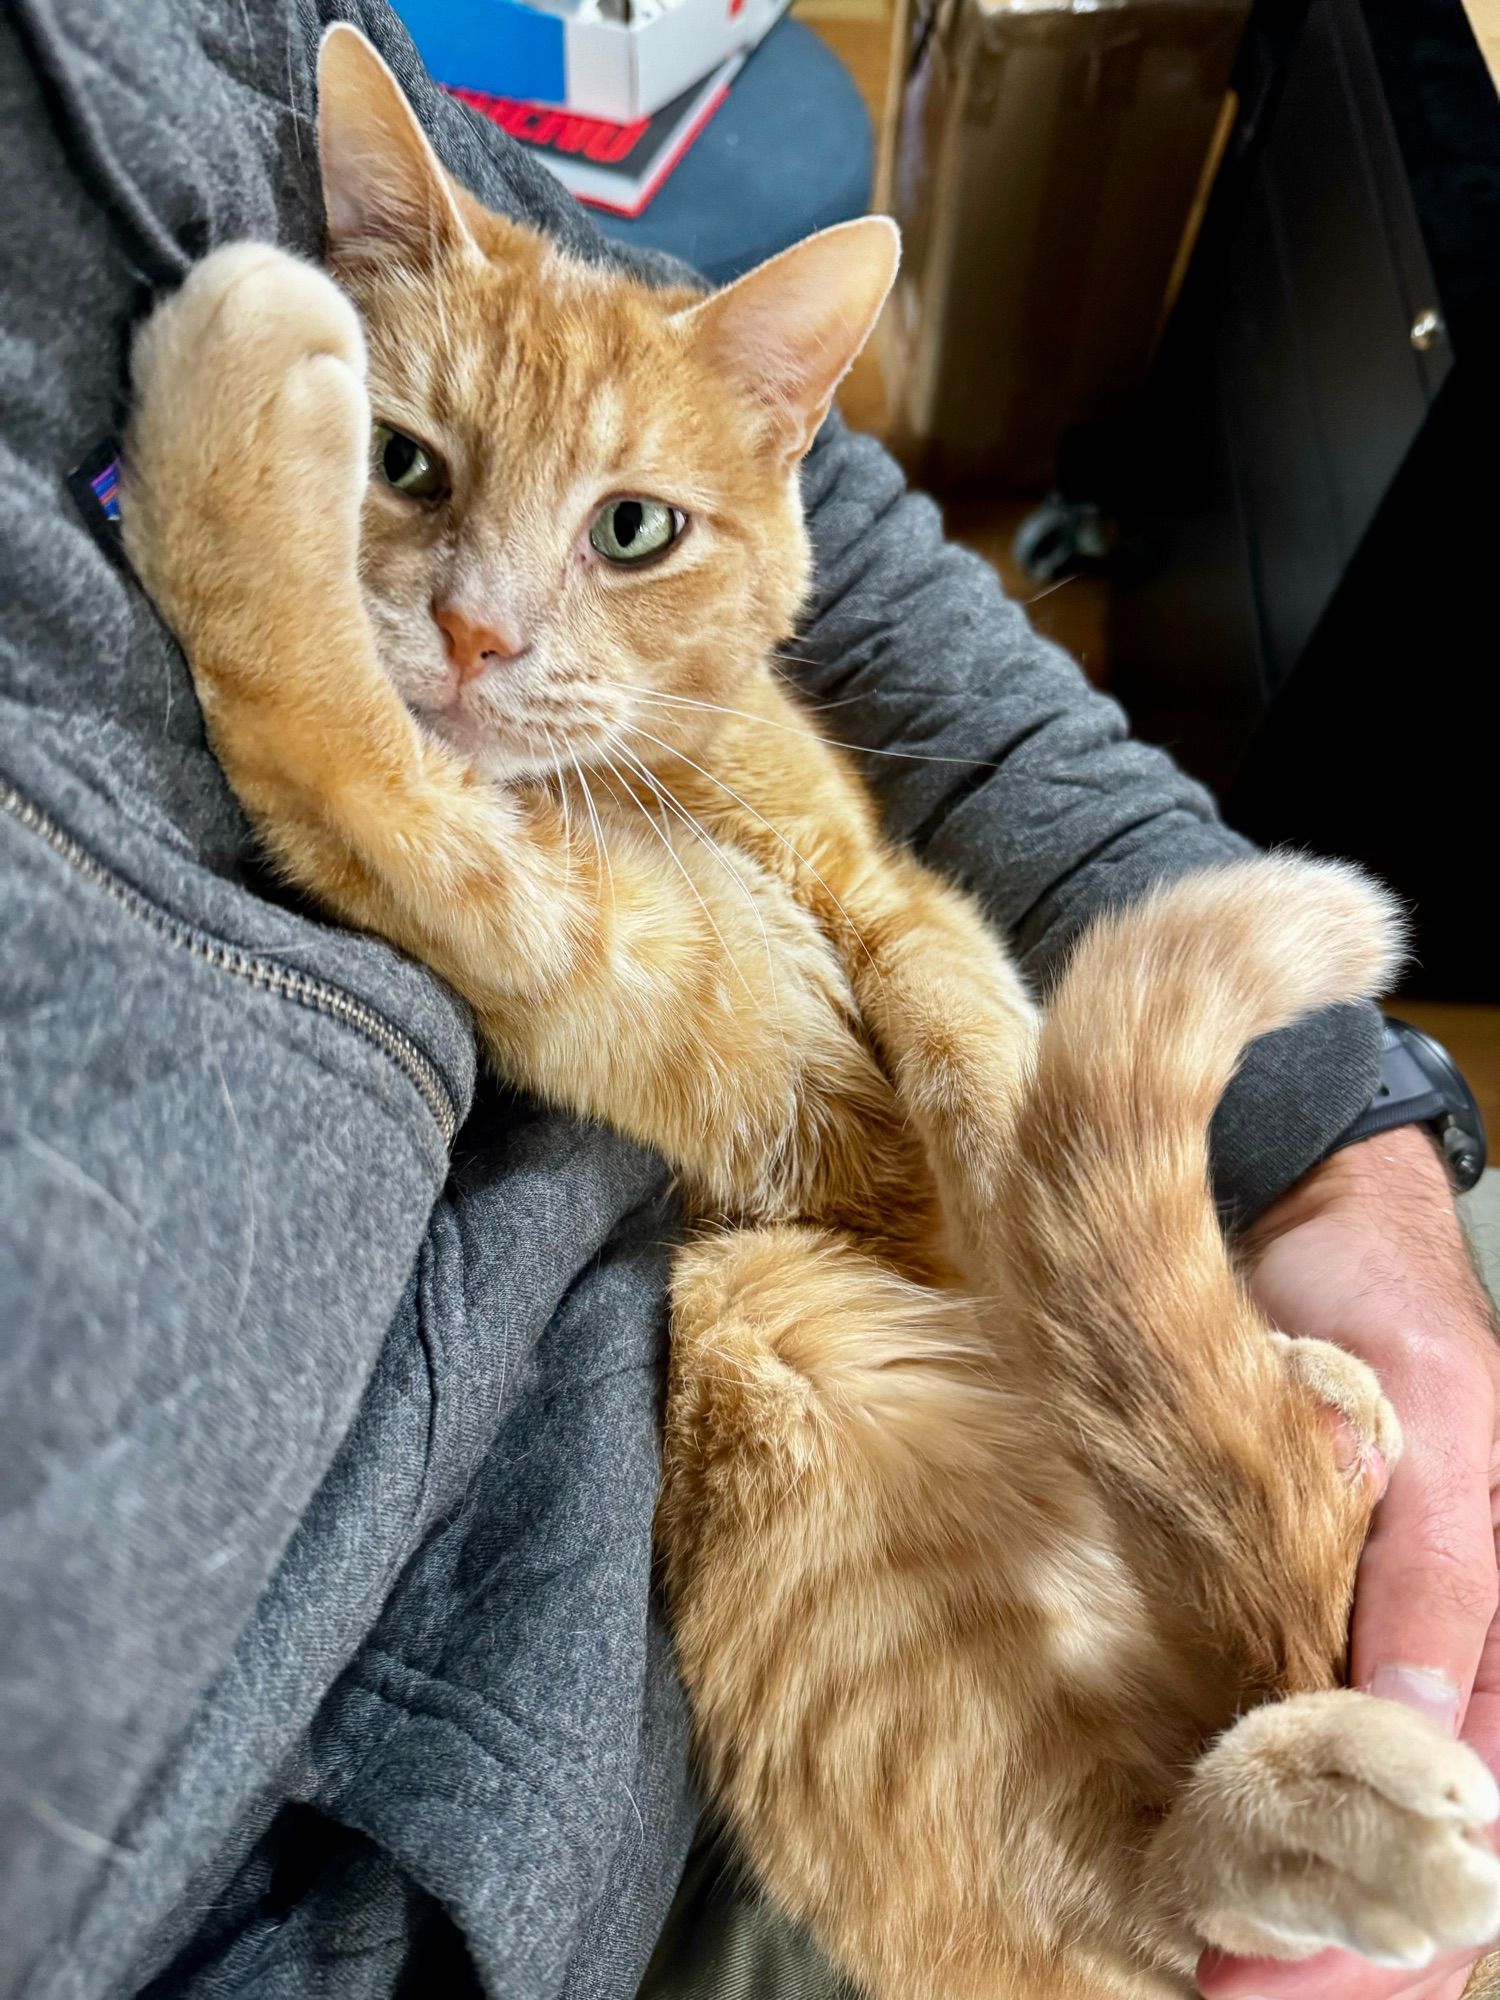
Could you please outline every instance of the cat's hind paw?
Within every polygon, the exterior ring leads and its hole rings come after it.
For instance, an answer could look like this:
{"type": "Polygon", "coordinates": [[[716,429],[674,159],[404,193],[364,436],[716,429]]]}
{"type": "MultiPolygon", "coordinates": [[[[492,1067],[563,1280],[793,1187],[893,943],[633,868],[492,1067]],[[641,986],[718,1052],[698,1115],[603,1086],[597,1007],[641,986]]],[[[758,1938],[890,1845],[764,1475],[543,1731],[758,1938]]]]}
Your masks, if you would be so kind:
{"type": "Polygon", "coordinates": [[[1382,1965],[1420,1968],[1442,1950],[1479,1947],[1500,1933],[1500,1859],[1483,1834],[1500,1816],[1500,1788],[1479,1757],[1412,1710],[1358,1692],[1340,1691],[1294,1696],[1255,1710],[1230,1729],[1201,1760],[1172,1827],[1170,1841],[1189,1920],[1200,1939],[1236,1955],[1299,1958],[1332,1946],[1351,1951],[1382,1965]]]}
{"type": "Polygon", "coordinates": [[[1331,1342],[1275,1335],[1289,1374],[1317,1400],[1329,1425],[1336,1462],[1351,1480],[1363,1480],[1374,1499],[1381,1495],[1401,1452],[1401,1431],[1395,1412],[1383,1394],[1376,1375],[1364,1362],[1331,1342]]]}

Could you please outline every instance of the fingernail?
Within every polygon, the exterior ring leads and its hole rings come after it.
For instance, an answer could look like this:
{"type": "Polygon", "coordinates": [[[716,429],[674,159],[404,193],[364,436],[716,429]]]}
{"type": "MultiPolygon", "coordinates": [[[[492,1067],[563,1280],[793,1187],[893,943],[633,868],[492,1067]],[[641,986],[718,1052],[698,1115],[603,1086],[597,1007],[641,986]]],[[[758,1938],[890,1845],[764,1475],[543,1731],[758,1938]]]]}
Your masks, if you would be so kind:
{"type": "Polygon", "coordinates": [[[1449,1734],[1456,1734],[1460,1707],[1459,1691],[1446,1677],[1432,1670],[1402,1665],[1388,1665],[1377,1669],[1369,1683],[1369,1692],[1377,1696],[1399,1702],[1426,1715],[1449,1734]]]}

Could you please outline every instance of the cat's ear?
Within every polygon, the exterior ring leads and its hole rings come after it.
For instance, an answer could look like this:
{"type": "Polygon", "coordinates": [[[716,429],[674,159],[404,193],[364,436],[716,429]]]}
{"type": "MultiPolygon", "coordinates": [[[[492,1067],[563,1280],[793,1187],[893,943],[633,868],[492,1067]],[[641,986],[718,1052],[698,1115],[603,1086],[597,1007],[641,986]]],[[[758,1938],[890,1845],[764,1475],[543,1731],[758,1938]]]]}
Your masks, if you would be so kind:
{"type": "Polygon", "coordinates": [[[320,47],[318,67],[318,150],[331,253],[338,258],[400,253],[424,266],[436,262],[441,254],[470,247],[473,243],[453,184],[439,161],[393,74],[368,40],[348,23],[330,26],[320,47]]]}
{"type": "Polygon", "coordinates": [[[899,231],[887,217],[870,216],[826,229],[765,262],[717,294],[675,315],[708,361],[751,397],[764,413],[771,447],[792,461],[806,453],[831,404],[835,390],[870,335],[895,276],[900,248],[899,231]]]}

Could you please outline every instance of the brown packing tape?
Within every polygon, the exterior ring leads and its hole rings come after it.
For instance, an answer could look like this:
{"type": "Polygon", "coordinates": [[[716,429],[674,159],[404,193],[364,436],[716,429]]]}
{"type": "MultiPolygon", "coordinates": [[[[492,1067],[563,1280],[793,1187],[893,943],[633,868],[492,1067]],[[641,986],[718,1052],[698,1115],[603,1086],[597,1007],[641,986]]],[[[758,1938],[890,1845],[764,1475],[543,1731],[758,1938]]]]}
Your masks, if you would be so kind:
{"type": "Polygon", "coordinates": [[[891,148],[891,207],[907,238],[903,272],[881,345],[898,437],[926,475],[954,484],[979,475],[1029,491],[1047,483],[1061,434],[1073,426],[1122,414],[1145,373],[1173,267],[1203,174],[1247,6],[1244,0],[1124,0],[1092,10],[987,6],[979,0],[910,0],[907,80],[891,148]]]}

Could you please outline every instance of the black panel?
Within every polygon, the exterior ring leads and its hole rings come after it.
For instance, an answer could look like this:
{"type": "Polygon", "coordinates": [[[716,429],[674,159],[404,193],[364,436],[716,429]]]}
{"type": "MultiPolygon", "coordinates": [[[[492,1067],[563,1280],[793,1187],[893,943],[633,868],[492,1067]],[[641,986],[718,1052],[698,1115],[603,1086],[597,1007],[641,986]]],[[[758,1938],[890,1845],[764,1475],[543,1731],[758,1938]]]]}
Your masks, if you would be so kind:
{"type": "Polygon", "coordinates": [[[1299,842],[1369,861],[1416,904],[1427,991],[1500,999],[1495,923],[1478,921],[1465,857],[1474,841],[1491,845],[1485,785],[1495,752],[1497,617],[1486,596],[1498,511],[1491,494],[1500,284],[1500,107],[1459,0],[1314,0],[1304,9],[1262,4],[1247,37],[1238,80],[1244,104],[1191,272],[1158,358],[1119,477],[1125,531],[1111,651],[1114,682],[1142,734],[1170,743],[1184,763],[1228,796],[1230,814],[1261,839],[1299,842]],[[1438,321],[1427,340],[1413,342],[1413,323],[1430,311],[1438,321]]]}
{"type": "Polygon", "coordinates": [[[1403,989],[1449,1000],[1500,1001],[1500,815],[1495,774],[1500,748],[1500,627],[1489,582],[1496,566],[1496,508],[1473,477],[1476,436],[1496,418],[1491,395],[1473,393],[1456,370],[1352,564],[1339,594],[1288,686],[1254,734],[1225,807],[1231,820],[1256,839],[1358,858],[1394,887],[1412,909],[1414,959],[1403,989]]]}

